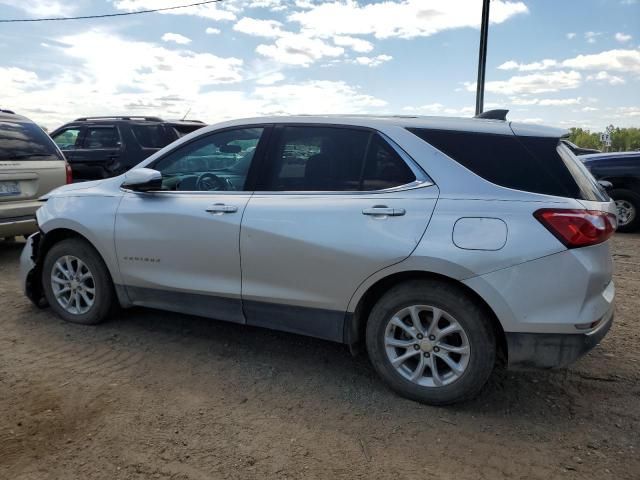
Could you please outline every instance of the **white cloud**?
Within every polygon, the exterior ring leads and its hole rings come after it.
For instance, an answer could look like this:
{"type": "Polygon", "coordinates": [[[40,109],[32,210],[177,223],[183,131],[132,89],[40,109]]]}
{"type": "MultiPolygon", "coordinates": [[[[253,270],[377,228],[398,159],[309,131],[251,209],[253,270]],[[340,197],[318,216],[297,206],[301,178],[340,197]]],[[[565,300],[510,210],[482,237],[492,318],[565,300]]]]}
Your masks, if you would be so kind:
{"type": "Polygon", "coordinates": [[[212,27],[208,27],[207,29],[206,27],[205,33],[211,35],[216,35],[221,33],[221,30],[217,28],[212,27]]]}
{"type": "Polygon", "coordinates": [[[371,67],[375,67],[380,65],[385,62],[392,60],[393,56],[383,54],[372,57],[361,56],[355,58],[354,62],[358,64],[371,67]]]}
{"type": "MultiPolygon", "coordinates": [[[[504,81],[490,81],[485,83],[485,90],[492,93],[507,95],[530,94],[536,94],[576,88],[581,85],[582,75],[576,71],[557,71],[526,75],[514,76],[504,81]]],[[[465,82],[465,88],[469,91],[476,91],[476,82],[465,82]]]]}
{"type": "Polygon", "coordinates": [[[575,98],[553,99],[546,98],[542,99],[534,98],[526,98],[514,97],[510,99],[510,103],[514,105],[523,106],[531,106],[535,105],[542,106],[561,106],[576,105],[582,103],[582,98],[580,97],[575,98]]]}
{"type": "Polygon", "coordinates": [[[36,17],[53,17],[66,16],[71,14],[76,10],[76,6],[67,1],[53,0],[0,0],[0,5],[5,5],[25,11],[29,16],[36,17]]]}
{"type": "Polygon", "coordinates": [[[615,40],[621,43],[625,43],[631,40],[632,38],[632,36],[631,35],[619,32],[616,32],[614,36],[615,40]]]}
{"type": "Polygon", "coordinates": [[[610,85],[620,85],[626,83],[624,79],[618,76],[612,75],[605,71],[601,71],[596,74],[587,76],[587,80],[596,81],[606,82],[610,85]]]}
{"type": "Polygon", "coordinates": [[[273,20],[256,19],[248,17],[244,17],[237,22],[233,27],[234,30],[250,35],[265,37],[278,37],[286,33],[281,28],[283,23],[273,20]]]}
{"type": "Polygon", "coordinates": [[[587,31],[589,32],[585,32],[584,37],[587,41],[589,43],[596,43],[596,41],[597,37],[601,36],[603,32],[599,32],[587,31]]]}
{"type": "Polygon", "coordinates": [[[552,59],[544,59],[543,61],[526,64],[521,64],[515,61],[511,60],[504,63],[497,67],[498,69],[507,70],[529,71],[533,71],[544,70],[557,66],[557,61],[552,59]]]}
{"type": "Polygon", "coordinates": [[[325,57],[340,57],[344,52],[344,48],[332,46],[320,39],[314,38],[310,38],[300,34],[287,34],[276,40],[274,44],[269,45],[263,44],[257,46],[256,51],[259,54],[280,63],[301,66],[307,66],[325,57]]]}
{"type": "Polygon", "coordinates": [[[286,78],[283,74],[279,72],[269,74],[259,77],[255,82],[260,85],[271,85],[282,81],[286,78]]]}
{"type": "Polygon", "coordinates": [[[633,107],[621,107],[617,108],[616,112],[620,115],[626,117],[640,117],[640,106],[637,106],[633,107]]]}
{"type": "MultiPolygon", "coordinates": [[[[235,9],[233,2],[223,1],[204,5],[199,5],[177,9],[161,11],[161,14],[197,16],[214,20],[235,20],[236,16],[233,10],[235,9]]],[[[178,3],[174,0],[113,0],[113,6],[118,10],[130,12],[151,9],[168,8],[195,2],[184,2],[178,3]]]]}
{"type": "Polygon", "coordinates": [[[261,111],[273,114],[302,114],[325,113],[360,113],[369,111],[373,109],[386,106],[386,102],[378,98],[360,93],[359,90],[341,81],[311,81],[300,84],[289,84],[256,88],[254,95],[265,102],[261,111]]]}
{"type": "Polygon", "coordinates": [[[576,37],[576,33],[574,32],[570,32],[566,34],[566,38],[570,40],[574,39],[576,37]]]}
{"type": "Polygon", "coordinates": [[[362,39],[349,36],[343,36],[339,35],[332,38],[335,45],[344,47],[348,47],[357,52],[362,53],[367,53],[373,50],[373,44],[370,42],[362,39]]]}
{"type": "Polygon", "coordinates": [[[532,118],[523,118],[515,117],[510,120],[517,122],[531,124],[541,124],[546,123],[544,119],[538,117],[532,118]]]}
{"type": "Polygon", "coordinates": [[[432,103],[416,107],[412,106],[407,106],[403,108],[404,111],[419,115],[438,115],[461,116],[472,116],[475,112],[475,108],[471,106],[456,108],[447,107],[440,103],[432,103]]]}
{"type": "Polygon", "coordinates": [[[620,49],[616,49],[594,54],[579,55],[573,58],[562,61],[562,66],[582,70],[600,70],[635,73],[640,73],[640,49],[630,49],[626,50],[620,49]]]}
{"type": "MultiPolygon", "coordinates": [[[[378,38],[387,38],[392,37],[411,38],[419,36],[429,36],[444,30],[468,27],[479,28],[481,13],[481,2],[474,0],[467,0],[427,2],[423,0],[386,1],[361,5],[354,0],[346,0],[314,4],[305,11],[298,11],[288,17],[290,21],[298,22],[304,31],[317,36],[356,35],[366,35],[371,34],[378,38]]],[[[521,1],[493,0],[491,8],[491,23],[501,23],[515,15],[528,12],[526,5],[521,1]]]]}
{"type": "Polygon", "coordinates": [[[181,45],[185,45],[191,43],[191,39],[187,37],[180,34],[168,32],[162,35],[161,39],[165,42],[174,42],[181,45]]]}
{"type": "Polygon", "coordinates": [[[585,112],[587,112],[598,111],[599,109],[595,107],[587,106],[586,106],[581,109],[581,110],[585,112]]]}

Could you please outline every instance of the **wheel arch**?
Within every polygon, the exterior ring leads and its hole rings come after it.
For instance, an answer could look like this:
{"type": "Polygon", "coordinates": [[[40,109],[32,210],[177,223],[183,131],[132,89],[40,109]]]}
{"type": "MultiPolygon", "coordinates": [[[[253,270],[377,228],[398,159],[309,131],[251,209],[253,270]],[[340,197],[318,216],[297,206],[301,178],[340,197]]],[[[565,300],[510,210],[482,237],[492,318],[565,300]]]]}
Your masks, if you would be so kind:
{"type": "Polygon", "coordinates": [[[481,296],[471,288],[460,281],[440,273],[422,270],[409,270],[392,273],[377,280],[359,297],[353,313],[349,314],[345,323],[344,340],[354,355],[363,351],[367,321],[372,308],[380,297],[391,288],[402,283],[414,280],[435,280],[452,286],[465,292],[470,298],[474,299],[486,313],[491,322],[495,334],[499,362],[506,364],[508,356],[506,337],[504,330],[495,312],[481,296]]]}
{"type": "Polygon", "coordinates": [[[40,277],[45,256],[52,247],[63,240],[74,238],[81,239],[91,246],[103,262],[121,305],[126,306],[129,302],[125,293],[114,280],[114,273],[99,248],[86,236],[74,229],[66,227],[57,227],[46,232],[40,231],[41,237],[37,244],[36,263],[32,277],[34,292],[39,291],[43,298],[42,287],[40,277]]]}

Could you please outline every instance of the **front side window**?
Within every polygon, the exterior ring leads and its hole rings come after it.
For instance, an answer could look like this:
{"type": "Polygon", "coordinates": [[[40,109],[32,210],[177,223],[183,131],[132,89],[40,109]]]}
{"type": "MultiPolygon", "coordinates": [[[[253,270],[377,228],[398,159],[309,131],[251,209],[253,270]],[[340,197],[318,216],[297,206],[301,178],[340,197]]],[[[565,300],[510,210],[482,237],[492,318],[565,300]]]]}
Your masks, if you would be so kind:
{"type": "Polygon", "coordinates": [[[68,128],[56,134],[53,138],[54,141],[58,146],[61,150],[70,150],[75,149],[77,144],[81,129],[78,127],[74,127],[72,128],[68,128]]]}
{"type": "Polygon", "coordinates": [[[260,128],[246,128],[220,132],[205,136],[175,150],[155,163],[152,167],[162,173],[163,181],[163,190],[174,191],[243,191],[251,162],[264,129],[260,128]]]}
{"type": "Polygon", "coordinates": [[[318,126],[293,126],[282,128],[271,151],[264,189],[270,191],[350,191],[386,189],[406,184],[414,181],[415,177],[407,165],[387,143],[379,135],[366,130],[318,126]]]}
{"type": "Polygon", "coordinates": [[[114,149],[120,147],[120,139],[116,127],[110,126],[103,127],[88,127],[84,138],[82,147],[86,149],[114,149]]]}

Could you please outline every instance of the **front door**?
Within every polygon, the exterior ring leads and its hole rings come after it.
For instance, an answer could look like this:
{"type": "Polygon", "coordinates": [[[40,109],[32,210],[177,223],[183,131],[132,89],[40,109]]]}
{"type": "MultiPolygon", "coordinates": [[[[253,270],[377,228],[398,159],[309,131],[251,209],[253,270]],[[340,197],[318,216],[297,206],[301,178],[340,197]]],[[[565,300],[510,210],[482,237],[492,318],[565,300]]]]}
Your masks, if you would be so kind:
{"type": "Polygon", "coordinates": [[[163,178],[162,191],[145,193],[126,192],[117,213],[115,231],[116,248],[122,278],[129,296],[134,304],[205,316],[240,323],[244,322],[240,298],[241,282],[239,246],[240,222],[251,193],[245,189],[246,178],[253,158],[260,155],[260,140],[265,129],[259,127],[234,129],[217,132],[182,145],[146,167],[160,170],[163,178]]]}
{"type": "Polygon", "coordinates": [[[360,284],[372,274],[409,256],[424,233],[436,202],[438,191],[414,162],[379,134],[368,130],[319,126],[286,126],[275,129],[261,183],[247,205],[242,225],[241,244],[243,287],[243,304],[248,323],[286,330],[342,342],[342,327],[349,300],[360,284]]]}

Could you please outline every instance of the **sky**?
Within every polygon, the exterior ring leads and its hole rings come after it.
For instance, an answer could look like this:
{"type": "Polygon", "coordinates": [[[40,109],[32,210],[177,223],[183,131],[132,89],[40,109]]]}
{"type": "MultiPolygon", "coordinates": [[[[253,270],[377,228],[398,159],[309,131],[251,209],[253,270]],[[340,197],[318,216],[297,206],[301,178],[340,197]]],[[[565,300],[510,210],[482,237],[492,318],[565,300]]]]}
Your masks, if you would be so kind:
{"type": "MultiPolygon", "coordinates": [[[[0,108],[12,109],[51,129],[81,116],[123,114],[198,119],[211,123],[225,119],[278,114],[320,114],[353,113],[418,115],[473,116],[482,0],[224,0],[216,4],[131,16],[60,22],[0,23],[0,108]]],[[[640,0],[492,0],[486,78],[485,109],[507,108],[511,120],[601,131],[608,125],[640,127],[640,0]]],[[[189,4],[198,0],[0,0],[0,19],[54,17],[119,13],[189,4]]]]}

